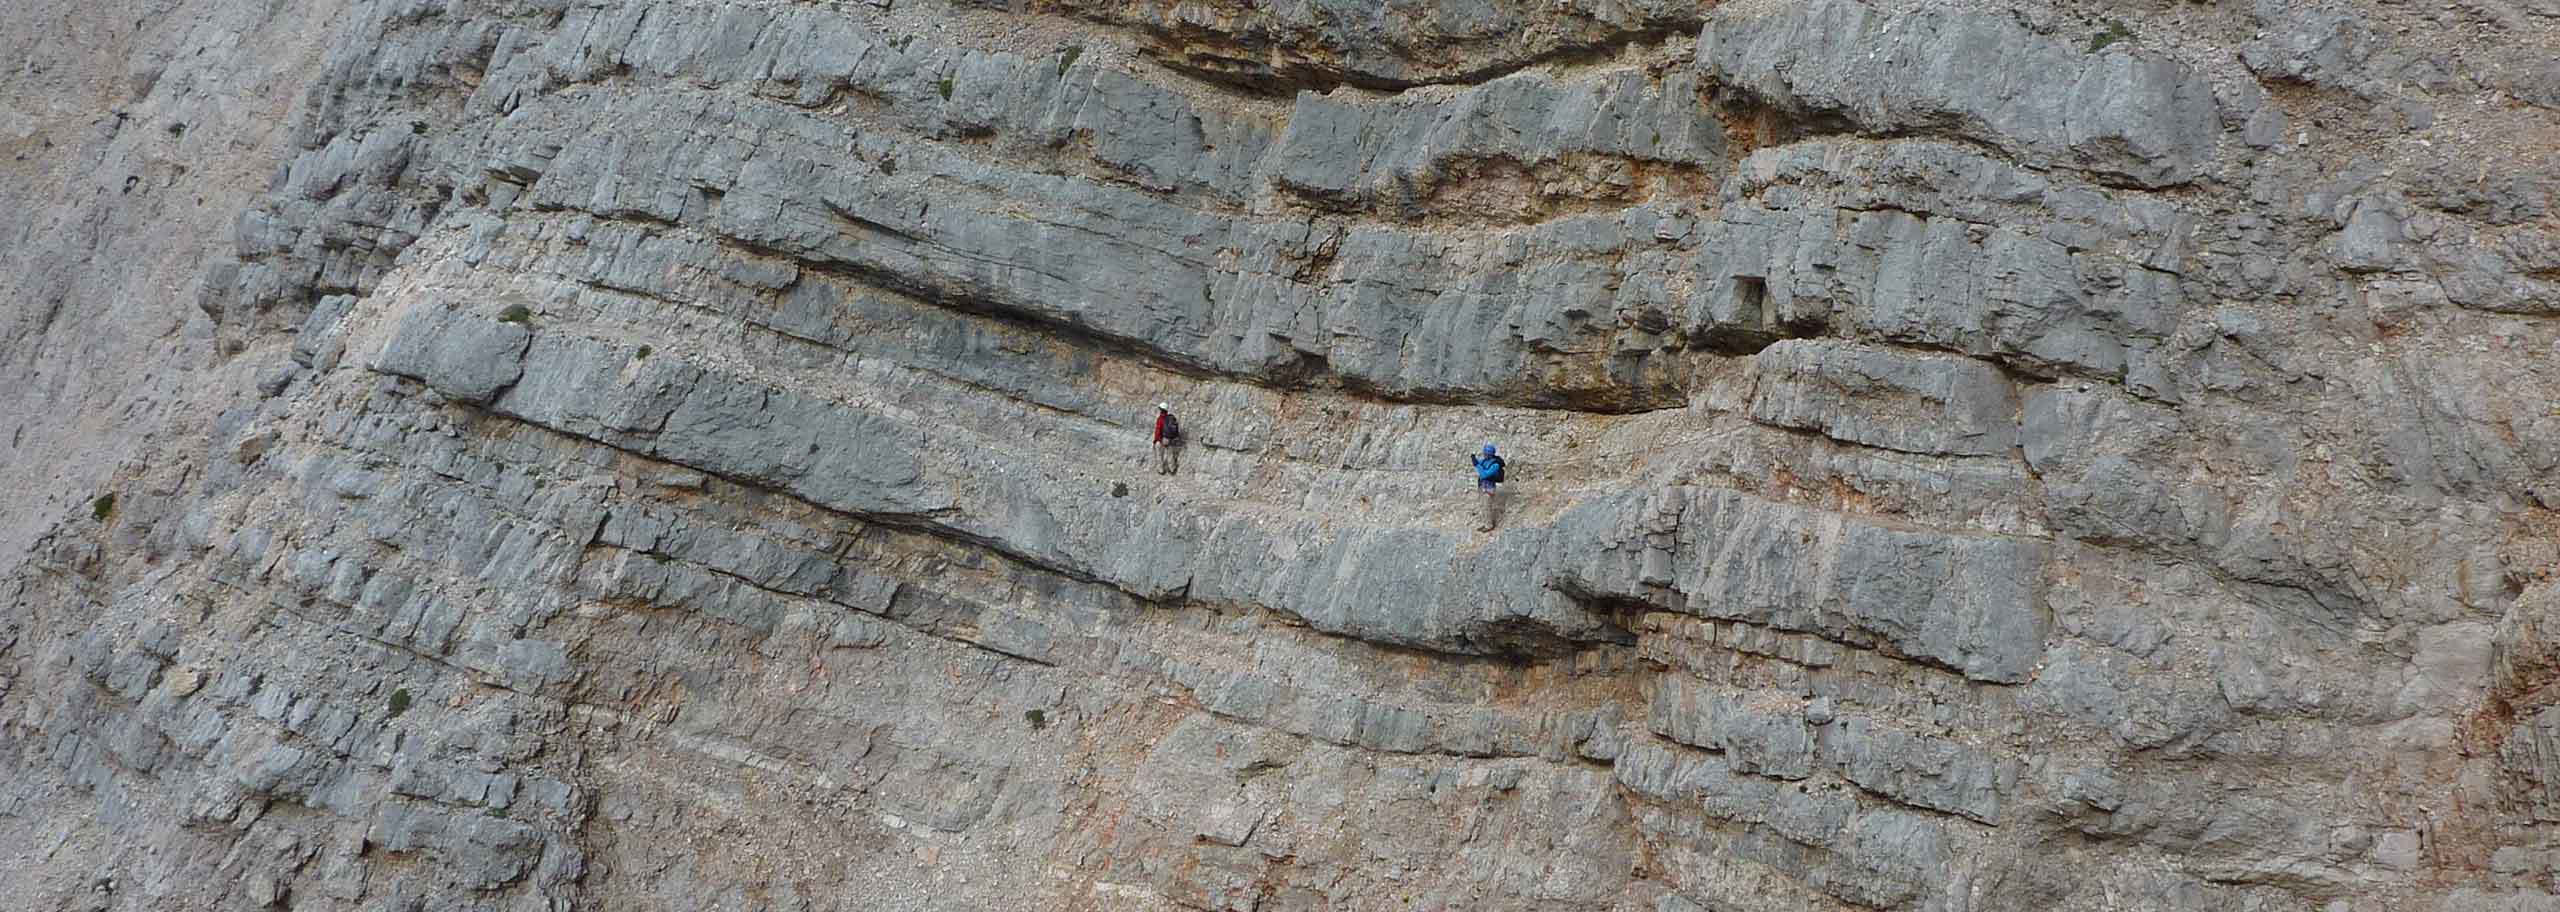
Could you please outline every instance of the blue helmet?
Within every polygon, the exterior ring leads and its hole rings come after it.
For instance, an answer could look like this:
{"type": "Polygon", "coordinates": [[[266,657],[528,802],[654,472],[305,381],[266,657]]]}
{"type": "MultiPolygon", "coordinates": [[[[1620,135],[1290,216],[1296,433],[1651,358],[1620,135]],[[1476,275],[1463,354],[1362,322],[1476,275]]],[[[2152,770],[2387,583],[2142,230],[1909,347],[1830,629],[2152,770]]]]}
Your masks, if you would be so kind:
{"type": "Polygon", "coordinates": [[[1482,449],[1482,454],[1486,456],[1492,456],[1496,454],[1496,446],[1492,443],[1486,443],[1482,449]]]}

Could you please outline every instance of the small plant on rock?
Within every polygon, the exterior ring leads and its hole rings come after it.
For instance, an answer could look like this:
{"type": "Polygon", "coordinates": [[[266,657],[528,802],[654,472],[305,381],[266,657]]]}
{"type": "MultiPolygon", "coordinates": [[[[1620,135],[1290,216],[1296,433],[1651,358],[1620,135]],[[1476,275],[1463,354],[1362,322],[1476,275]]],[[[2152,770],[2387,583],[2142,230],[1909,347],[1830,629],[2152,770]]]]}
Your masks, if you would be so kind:
{"type": "Polygon", "coordinates": [[[646,360],[653,352],[653,347],[649,345],[645,344],[637,349],[634,356],[636,360],[646,360]]]}
{"type": "Polygon", "coordinates": [[[526,306],[520,304],[511,305],[501,312],[497,320],[503,323],[512,323],[522,325],[529,325],[531,312],[526,306]]]}
{"type": "Polygon", "coordinates": [[[396,718],[403,714],[408,709],[412,702],[412,695],[404,688],[394,689],[389,699],[388,709],[389,717],[396,718]]]}
{"type": "Polygon", "coordinates": [[[1048,723],[1043,709],[1034,708],[1024,711],[1024,717],[1030,726],[1036,731],[1045,729],[1048,723]]]}
{"type": "Polygon", "coordinates": [[[91,503],[93,519],[103,522],[113,514],[117,496],[112,492],[97,496],[91,503]]]}
{"type": "Polygon", "coordinates": [[[1062,79],[1080,57],[1083,51],[1082,46],[1068,46],[1063,52],[1058,67],[1058,74],[1062,79]]]}
{"type": "Polygon", "coordinates": [[[937,86],[940,97],[947,102],[951,98],[954,90],[954,83],[952,77],[944,76],[938,81],[937,86]]]}
{"type": "Polygon", "coordinates": [[[2087,48],[2088,53],[2094,54],[2113,44],[2133,37],[2133,33],[2121,22],[2111,20],[2104,23],[2104,27],[2093,34],[2087,48]]]}

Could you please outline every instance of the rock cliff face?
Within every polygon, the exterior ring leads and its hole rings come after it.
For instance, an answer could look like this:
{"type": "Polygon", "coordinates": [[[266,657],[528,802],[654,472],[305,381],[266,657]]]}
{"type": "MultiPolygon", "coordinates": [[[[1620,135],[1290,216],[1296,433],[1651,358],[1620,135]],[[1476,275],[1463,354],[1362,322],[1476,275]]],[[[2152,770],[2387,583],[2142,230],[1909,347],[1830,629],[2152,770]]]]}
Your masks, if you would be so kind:
{"type": "Polygon", "coordinates": [[[15,70],[0,74],[7,454],[0,575],[0,888],[41,909],[2404,910],[2560,910],[2560,469],[2560,8],[2547,1],[1962,5],[1921,0],[1299,0],[1208,4],[1118,0],[31,0],[0,24],[15,70]],[[1479,535],[1464,454],[1492,439],[1512,458],[1501,528],[1479,535]],[[1155,402],[1174,402],[1193,440],[1179,476],[1153,474],[1144,440],[1155,402]]]}

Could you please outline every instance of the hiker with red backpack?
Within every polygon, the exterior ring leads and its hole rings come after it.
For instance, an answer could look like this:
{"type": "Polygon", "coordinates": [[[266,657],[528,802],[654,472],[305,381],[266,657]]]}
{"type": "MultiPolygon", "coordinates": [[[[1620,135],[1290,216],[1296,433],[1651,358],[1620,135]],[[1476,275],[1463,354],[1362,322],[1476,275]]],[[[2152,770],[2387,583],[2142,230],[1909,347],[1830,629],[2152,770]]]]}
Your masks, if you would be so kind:
{"type": "Polygon", "coordinates": [[[1183,443],[1182,433],[1178,420],[1170,411],[1169,404],[1159,403],[1158,410],[1153,429],[1152,444],[1155,449],[1158,473],[1165,475],[1175,475],[1178,469],[1179,451],[1183,443]]]}
{"type": "Polygon", "coordinates": [[[1475,471],[1479,491],[1482,495],[1481,521],[1477,531],[1490,531],[1495,527],[1497,516],[1497,487],[1504,479],[1505,464],[1492,443],[1485,443],[1480,454],[1471,456],[1471,463],[1475,471]]]}

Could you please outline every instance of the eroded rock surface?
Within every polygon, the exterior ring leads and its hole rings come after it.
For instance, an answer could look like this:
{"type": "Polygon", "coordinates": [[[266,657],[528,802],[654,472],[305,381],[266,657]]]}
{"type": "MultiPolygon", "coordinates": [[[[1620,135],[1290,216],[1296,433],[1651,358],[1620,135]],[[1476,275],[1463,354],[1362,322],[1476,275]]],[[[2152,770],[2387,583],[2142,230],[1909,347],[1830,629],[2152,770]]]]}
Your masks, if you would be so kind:
{"type": "Polygon", "coordinates": [[[4,252],[12,507],[0,545],[0,883],[35,908],[574,909],[2524,910],[2560,907],[2560,237],[2551,68],[2513,49],[2560,47],[2560,13],[2535,3],[2111,6],[1826,0],[1169,4],[691,0],[112,0],[104,11],[44,0],[0,27],[24,65],[0,76],[0,202],[29,214],[4,252]],[[1512,459],[1501,528],[1481,535],[1463,455],[1491,439],[1512,459]],[[1174,402],[1192,439],[1179,476],[1153,474],[1145,434],[1156,401],[1174,402]]]}

